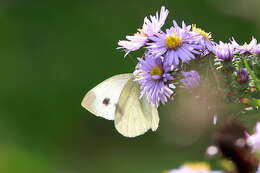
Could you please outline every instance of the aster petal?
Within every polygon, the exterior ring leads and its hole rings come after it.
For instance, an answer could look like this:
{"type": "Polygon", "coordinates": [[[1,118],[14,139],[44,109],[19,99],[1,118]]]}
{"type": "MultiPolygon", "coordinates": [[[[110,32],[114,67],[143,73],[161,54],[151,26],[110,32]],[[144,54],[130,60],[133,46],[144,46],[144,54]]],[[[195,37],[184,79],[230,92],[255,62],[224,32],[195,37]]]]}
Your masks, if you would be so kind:
{"type": "Polygon", "coordinates": [[[152,36],[162,30],[161,29],[161,28],[164,24],[167,17],[169,13],[169,11],[163,6],[162,5],[160,12],[160,16],[159,16],[157,11],[155,16],[150,15],[150,19],[149,19],[146,17],[144,21],[143,28],[144,31],[149,37],[152,36]]]}
{"type": "Polygon", "coordinates": [[[253,36],[252,39],[249,44],[245,43],[243,44],[245,45],[240,45],[236,42],[234,38],[232,38],[231,43],[234,47],[237,53],[238,51],[241,54],[249,53],[250,54],[258,54],[260,53],[258,43],[257,45],[257,41],[253,36]]]}
{"type": "Polygon", "coordinates": [[[118,49],[122,49],[126,50],[126,54],[125,57],[129,52],[138,50],[139,49],[144,46],[147,41],[147,38],[146,37],[138,36],[126,36],[127,40],[120,40],[118,43],[119,46],[118,49]]]}

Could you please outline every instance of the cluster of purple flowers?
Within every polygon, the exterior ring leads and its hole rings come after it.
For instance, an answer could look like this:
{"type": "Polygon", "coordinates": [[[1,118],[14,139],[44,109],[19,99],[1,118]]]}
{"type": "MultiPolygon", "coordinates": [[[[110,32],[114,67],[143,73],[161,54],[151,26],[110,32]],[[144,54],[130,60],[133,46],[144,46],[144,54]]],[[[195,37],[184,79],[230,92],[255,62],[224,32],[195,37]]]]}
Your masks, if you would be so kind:
{"type": "Polygon", "coordinates": [[[257,43],[257,40],[253,37],[249,44],[245,43],[243,44],[245,45],[240,45],[236,42],[234,38],[232,38],[231,42],[227,43],[224,43],[220,41],[219,44],[217,44],[213,50],[213,52],[216,56],[218,58],[222,61],[229,61],[233,60],[236,54],[243,55],[245,54],[258,55],[260,54],[260,43],[257,43]]]}
{"type": "MultiPolygon", "coordinates": [[[[245,103],[249,104],[249,99],[244,97],[242,90],[247,94],[257,89],[249,87],[251,86],[260,88],[252,82],[254,77],[258,80],[250,68],[255,66],[253,59],[260,55],[260,44],[253,36],[251,42],[241,45],[233,38],[227,43],[222,42],[216,43],[213,41],[211,33],[206,32],[195,25],[186,25],[184,21],[180,26],[173,19],[172,26],[165,30],[162,30],[169,12],[165,7],[162,7],[159,13],[157,12],[155,16],[145,17],[143,26],[137,33],[131,36],[126,36],[126,40],[122,40],[118,42],[119,48],[125,50],[125,56],[131,52],[136,51],[142,48],[145,50],[144,56],[138,59],[138,63],[134,72],[135,79],[140,85],[141,93],[141,97],[147,97],[150,102],[158,107],[160,103],[164,104],[175,95],[174,89],[177,87],[187,89],[191,91],[195,88],[199,87],[201,83],[201,78],[198,72],[193,70],[189,71],[183,71],[182,64],[188,64],[193,60],[210,55],[210,54],[215,56],[216,65],[220,65],[218,69],[224,69],[220,71],[225,73],[227,82],[222,84],[232,89],[229,90],[225,89],[223,93],[227,92],[227,95],[235,95],[238,99],[240,95],[233,92],[232,87],[243,86],[239,91],[243,97],[245,103]],[[249,66],[247,60],[251,58],[252,62],[249,66]],[[235,79],[237,82],[228,81],[235,79]]],[[[222,171],[212,171],[209,166],[202,163],[186,164],[177,169],[173,169],[168,173],[222,173],[222,171]]],[[[260,124],[258,122],[255,133],[251,135],[247,134],[247,138],[243,142],[252,148],[252,153],[260,153],[260,124]]],[[[256,173],[260,173],[260,162],[259,167],[256,173]]],[[[217,82],[218,76],[213,72],[217,82]]],[[[257,108],[259,108],[259,103],[257,103],[257,108]]],[[[260,99],[253,99],[258,101],[260,99]]]]}
{"type": "MultiPolygon", "coordinates": [[[[244,45],[239,45],[235,40],[233,37],[230,42],[226,43],[224,43],[220,41],[219,44],[216,44],[212,51],[215,55],[217,59],[223,63],[227,62],[231,62],[235,61],[240,60],[244,57],[256,56],[260,55],[260,43],[257,43],[257,41],[253,36],[252,39],[249,44],[247,43],[242,44],[244,45]]],[[[249,81],[249,74],[245,67],[240,67],[235,70],[236,77],[237,81],[241,83],[245,83],[249,81]]]]}
{"type": "Polygon", "coordinates": [[[126,50],[126,55],[131,52],[137,50],[141,48],[146,48],[147,52],[155,57],[162,56],[169,65],[177,65],[181,62],[188,63],[191,59],[195,59],[195,55],[201,54],[206,52],[211,51],[215,43],[211,39],[211,34],[206,32],[201,29],[196,27],[196,25],[186,25],[183,21],[181,26],[179,26],[176,21],[173,21],[173,26],[172,26],[164,32],[161,29],[164,24],[169,12],[165,7],[162,7],[159,16],[156,12],[156,16],[150,16],[150,20],[146,17],[143,24],[142,29],[138,29],[138,31],[135,35],[131,36],[126,36],[126,40],[122,40],[118,42],[119,48],[126,50]]]}
{"type": "MultiPolygon", "coordinates": [[[[169,12],[165,7],[161,7],[160,13],[157,12],[155,16],[145,17],[143,25],[141,29],[138,29],[137,33],[131,36],[126,36],[126,40],[121,40],[118,42],[119,48],[125,50],[125,56],[131,52],[144,48],[145,50],[145,54],[142,58],[138,58],[139,63],[135,72],[136,79],[139,83],[141,87],[142,96],[146,95],[149,101],[157,106],[161,103],[166,103],[174,92],[171,90],[175,88],[174,82],[175,78],[175,70],[183,64],[188,64],[190,61],[199,57],[203,57],[209,54],[215,54],[220,61],[231,61],[237,53],[243,54],[247,53],[254,54],[260,54],[260,43],[259,45],[254,37],[249,44],[245,44],[241,46],[234,39],[229,43],[218,42],[219,44],[215,43],[212,39],[211,33],[206,32],[195,25],[186,25],[183,21],[181,26],[173,19],[173,25],[164,31],[162,29],[163,25],[164,25],[169,12]]],[[[182,72],[183,78],[180,82],[183,88],[191,89],[198,86],[200,81],[199,73],[193,71],[191,72],[182,72]]],[[[237,72],[237,73],[243,83],[248,78],[244,68],[237,72]]]]}
{"type": "MultiPolygon", "coordinates": [[[[150,101],[152,103],[158,106],[161,103],[166,103],[173,93],[172,89],[176,88],[173,83],[174,77],[174,70],[182,63],[189,63],[189,61],[196,58],[196,55],[201,55],[206,54],[212,50],[214,44],[211,39],[211,34],[204,31],[194,25],[186,25],[183,21],[182,26],[178,25],[176,21],[173,21],[173,26],[172,26],[164,32],[161,28],[164,24],[169,12],[165,7],[161,7],[160,14],[157,12],[155,16],[150,16],[150,18],[145,17],[143,27],[133,36],[126,36],[127,40],[119,41],[118,44],[120,49],[125,49],[126,55],[141,48],[145,48],[145,54],[143,58],[139,58],[139,63],[135,72],[136,76],[136,80],[140,83],[142,96],[146,95],[150,101]]],[[[198,85],[200,77],[196,72],[196,76],[192,75],[184,75],[190,73],[188,72],[183,73],[184,79],[183,79],[182,83],[184,87],[190,89],[198,85]]]]}

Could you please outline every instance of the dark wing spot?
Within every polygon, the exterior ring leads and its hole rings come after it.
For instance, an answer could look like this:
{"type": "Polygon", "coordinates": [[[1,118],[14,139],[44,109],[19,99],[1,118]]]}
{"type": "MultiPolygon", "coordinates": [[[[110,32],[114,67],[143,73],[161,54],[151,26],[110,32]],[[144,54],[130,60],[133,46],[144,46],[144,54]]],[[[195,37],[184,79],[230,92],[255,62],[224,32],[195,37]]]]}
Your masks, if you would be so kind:
{"type": "Polygon", "coordinates": [[[108,105],[110,104],[110,99],[109,98],[105,98],[103,101],[103,104],[107,106],[108,105]]]}

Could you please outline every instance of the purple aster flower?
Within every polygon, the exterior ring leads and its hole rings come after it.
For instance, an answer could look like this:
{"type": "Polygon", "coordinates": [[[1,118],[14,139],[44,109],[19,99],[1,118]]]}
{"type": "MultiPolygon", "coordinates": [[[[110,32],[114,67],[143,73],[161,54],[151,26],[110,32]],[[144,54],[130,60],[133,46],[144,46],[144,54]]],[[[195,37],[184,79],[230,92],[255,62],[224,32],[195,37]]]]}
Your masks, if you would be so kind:
{"type": "Polygon", "coordinates": [[[237,77],[237,81],[241,82],[242,83],[247,82],[249,79],[249,75],[246,69],[244,68],[236,71],[237,77]]]}
{"type": "Polygon", "coordinates": [[[174,21],[173,20],[174,27],[170,27],[172,28],[166,30],[166,33],[163,32],[159,33],[152,37],[150,37],[151,43],[147,43],[147,47],[149,52],[150,52],[156,56],[162,56],[162,54],[165,58],[167,63],[171,65],[178,65],[180,60],[185,63],[188,63],[191,59],[195,59],[194,53],[195,54],[200,54],[199,49],[200,51],[201,47],[198,43],[198,39],[200,38],[198,34],[196,36],[190,31],[191,27],[190,25],[188,26],[187,27],[183,21],[182,27],[178,26],[178,24],[174,21]]]}
{"type": "Polygon", "coordinates": [[[234,46],[237,51],[241,54],[249,53],[250,54],[260,54],[260,44],[257,44],[257,41],[253,36],[252,39],[249,44],[245,43],[242,46],[237,43],[234,38],[231,41],[231,42],[234,46]]]}
{"type": "Polygon", "coordinates": [[[161,27],[163,26],[168,15],[169,11],[163,6],[164,7],[161,7],[160,15],[159,16],[157,11],[156,14],[156,16],[150,16],[150,20],[146,17],[145,16],[143,27],[142,25],[142,29],[138,29],[138,32],[133,36],[126,36],[126,39],[128,40],[120,40],[118,43],[119,47],[117,48],[121,49],[121,48],[125,49],[126,53],[125,57],[128,53],[129,53],[137,50],[144,46],[149,41],[149,37],[150,37],[161,31],[161,27]]]}
{"type": "Polygon", "coordinates": [[[214,47],[213,53],[221,60],[224,61],[231,61],[234,57],[235,52],[235,48],[234,48],[233,44],[227,43],[223,43],[221,40],[220,43],[214,47]]]}
{"type": "Polygon", "coordinates": [[[189,71],[191,72],[182,72],[182,74],[184,77],[185,78],[181,80],[182,85],[181,87],[188,89],[192,89],[198,87],[200,83],[200,74],[199,76],[198,72],[194,71],[189,71]]]}
{"type": "Polygon", "coordinates": [[[196,35],[200,34],[198,35],[200,36],[199,43],[202,47],[202,55],[206,56],[208,54],[213,51],[213,49],[215,44],[216,43],[212,41],[212,37],[211,33],[206,32],[200,28],[197,28],[196,25],[192,25],[192,32],[196,35]]]}
{"type": "Polygon", "coordinates": [[[167,172],[169,173],[224,173],[221,171],[213,171],[211,170],[209,165],[207,163],[201,162],[203,163],[191,163],[185,164],[178,169],[174,169],[167,172]]]}
{"type": "Polygon", "coordinates": [[[250,136],[249,134],[247,137],[247,143],[252,147],[252,151],[255,152],[259,151],[260,149],[260,122],[258,122],[255,128],[255,132],[254,134],[250,136]]]}
{"type": "Polygon", "coordinates": [[[162,57],[154,57],[148,54],[146,54],[145,59],[143,59],[139,58],[139,64],[135,74],[137,74],[137,78],[136,81],[138,81],[140,85],[141,91],[141,96],[142,96],[146,95],[149,101],[153,104],[157,106],[158,106],[160,102],[164,104],[172,96],[173,92],[171,89],[176,87],[172,84],[169,83],[174,79],[170,73],[173,70],[172,67],[162,61],[162,57]]]}

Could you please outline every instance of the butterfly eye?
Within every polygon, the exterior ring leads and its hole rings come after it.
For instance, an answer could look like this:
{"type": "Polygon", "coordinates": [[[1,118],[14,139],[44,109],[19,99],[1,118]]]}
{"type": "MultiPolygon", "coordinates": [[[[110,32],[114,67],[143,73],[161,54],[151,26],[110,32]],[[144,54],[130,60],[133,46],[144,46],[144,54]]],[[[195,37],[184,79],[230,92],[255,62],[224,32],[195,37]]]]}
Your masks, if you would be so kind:
{"type": "Polygon", "coordinates": [[[103,104],[107,106],[110,102],[110,99],[109,98],[105,98],[103,101],[103,104]]]}

